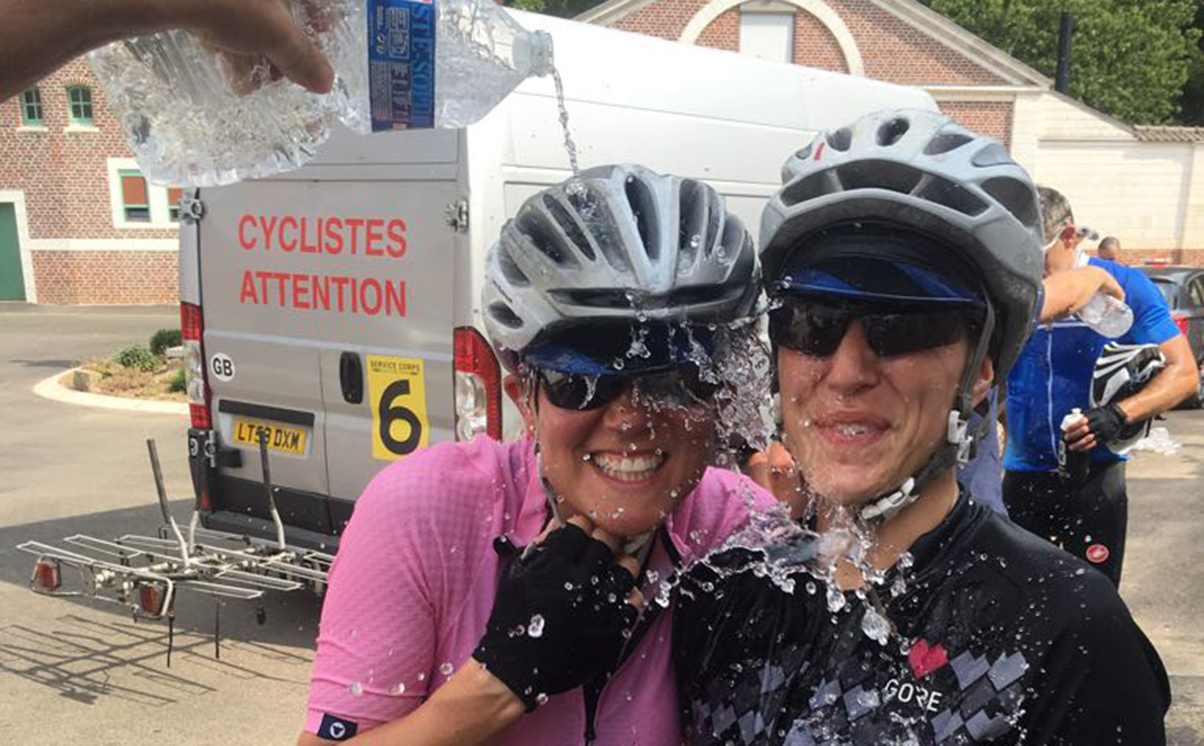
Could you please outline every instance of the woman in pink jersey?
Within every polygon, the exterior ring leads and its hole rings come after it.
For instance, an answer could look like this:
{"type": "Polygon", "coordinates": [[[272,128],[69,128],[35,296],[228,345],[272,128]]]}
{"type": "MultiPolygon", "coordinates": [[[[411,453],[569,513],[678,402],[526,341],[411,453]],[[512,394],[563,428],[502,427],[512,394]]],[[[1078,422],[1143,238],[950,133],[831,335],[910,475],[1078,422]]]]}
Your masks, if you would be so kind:
{"type": "Polygon", "coordinates": [[[713,189],[697,181],[656,174],[635,165],[596,168],[526,200],[489,255],[482,311],[493,345],[509,371],[504,387],[521,412],[528,432],[520,441],[440,444],[387,467],[367,487],[343,536],[325,603],[301,746],[353,739],[362,744],[669,745],[682,742],[669,648],[670,611],[662,585],[674,569],[705,555],[745,521],[750,510],[773,502],[745,479],[709,466],[726,434],[718,432],[715,413],[722,408],[727,422],[755,409],[767,377],[750,376],[740,387],[730,385],[729,370],[750,370],[761,351],[749,320],[757,311],[759,269],[750,236],[713,189]]]}

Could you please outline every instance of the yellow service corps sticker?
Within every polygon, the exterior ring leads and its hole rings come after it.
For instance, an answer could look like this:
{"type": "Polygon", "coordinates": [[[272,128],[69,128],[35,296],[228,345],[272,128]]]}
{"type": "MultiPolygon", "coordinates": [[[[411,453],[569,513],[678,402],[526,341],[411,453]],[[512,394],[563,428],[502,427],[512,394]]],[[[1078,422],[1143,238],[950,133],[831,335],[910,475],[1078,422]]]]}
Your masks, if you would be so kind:
{"type": "Polygon", "coordinates": [[[367,375],[373,415],[372,442],[372,457],[381,460],[395,460],[427,445],[429,427],[425,400],[424,361],[420,358],[404,358],[367,355],[367,375]]]}

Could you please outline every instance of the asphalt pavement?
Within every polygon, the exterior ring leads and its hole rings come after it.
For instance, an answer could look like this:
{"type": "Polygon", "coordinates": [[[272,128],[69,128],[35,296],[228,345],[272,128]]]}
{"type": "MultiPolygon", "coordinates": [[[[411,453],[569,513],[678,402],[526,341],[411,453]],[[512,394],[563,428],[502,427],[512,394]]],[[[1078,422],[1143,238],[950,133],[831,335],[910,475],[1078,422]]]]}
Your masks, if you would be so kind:
{"type": "MultiPolygon", "coordinates": [[[[86,357],[110,353],[129,343],[146,343],[153,331],[178,325],[177,308],[76,308],[0,304],[0,586],[0,734],[26,745],[87,743],[93,746],[157,744],[292,744],[301,724],[319,606],[309,593],[278,594],[265,602],[267,624],[258,626],[252,605],[231,602],[220,608],[220,659],[214,655],[215,602],[183,596],[178,606],[172,666],[166,666],[168,631],[164,623],[136,622],[120,608],[80,599],[54,599],[26,590],[33,557],[15,550],[15,544],[33,539],[49,542],[79,532],[110,538],[129,533],[153,534],[161,524],[144,441],[156,439],[175,517],[186,521],[193,499],[185,451],[186,416],[87,408],[43,399],[31,393],[36,383],[86,357]]],[[[1204,541],[1204,412],[1174,412],[1162,423],[1184,447],[1177,455],[1139,454],[1129,466],[1130,529],[1122,594],[1160,652],[1171,675],[1175,701],[1167,721],[1170,746],[1204,746],[1204,541]]]]}

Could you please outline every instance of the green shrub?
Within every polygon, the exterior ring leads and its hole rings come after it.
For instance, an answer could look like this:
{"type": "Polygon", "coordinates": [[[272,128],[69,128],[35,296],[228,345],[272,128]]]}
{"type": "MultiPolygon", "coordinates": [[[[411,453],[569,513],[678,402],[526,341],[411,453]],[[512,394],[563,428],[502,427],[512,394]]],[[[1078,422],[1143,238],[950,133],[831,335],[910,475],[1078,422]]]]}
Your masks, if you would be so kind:
{"type": "Polygon", "coordinates": [[[120,350],[114,358],[117,363],[126,368],[137,368],[148,373],[159,367],[159,358],[151,352],[149,348],[141,345],[133,345],[120,350]]]}
{"type": "Polygon", "coordinates": [[[181,331],[177,329],[160,329],[150,338],[150,351],[155,355],[162,356],[167,348],[181,345],[182,341],[181,331]]]}
{"type": "Polygon", "coordinates": [[[185,371],[182,367],[177,369],[169,381],[168,388],[169,392],[182,392],[186,390],[186,376],[185,371]]]}

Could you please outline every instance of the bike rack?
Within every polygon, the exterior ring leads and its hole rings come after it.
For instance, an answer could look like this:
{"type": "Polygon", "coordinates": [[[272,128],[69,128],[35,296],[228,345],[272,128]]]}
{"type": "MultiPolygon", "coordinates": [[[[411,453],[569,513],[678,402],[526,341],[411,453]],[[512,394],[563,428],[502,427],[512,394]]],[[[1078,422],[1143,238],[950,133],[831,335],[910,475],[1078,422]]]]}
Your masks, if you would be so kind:
{"type": "Polygon", "coordinates": [[[264,487],[276,533],[275,541],[199,527],[199,512],[193,511],[186,539],[170,511],[154,439],[146,440],[164,525],[158,537],[128,534],[111,541],[79,533],[62,539],[67,548],[31,540],[16,547],[37,556],[29,586],[33,591],[46,595],[66,597],[91,597],[129,607],[134,618],[167,619],[169,630],[168,663],[169,667],[174,637],[175,601],[179,590],[211,595],[216,603],[214,640],[216,657],[220,658],[220,611],[222,599],[255,601],[258,624],[265,624],[266,612],[260,600],[267,591],[294,591],[309,587],[320,593],[324,591],[333,555],[288,545],[285,541],[284,527],[276,506],[267,453],[266,432],[258,435],[264,487]],[[64,588],[63,567],[77,571],[80,582],[78,587],[64,588]]]}

